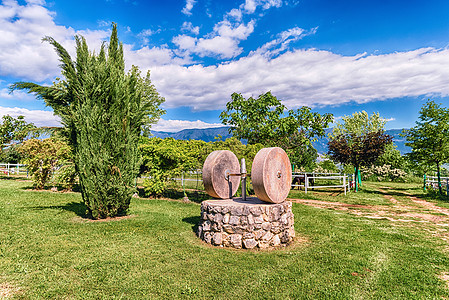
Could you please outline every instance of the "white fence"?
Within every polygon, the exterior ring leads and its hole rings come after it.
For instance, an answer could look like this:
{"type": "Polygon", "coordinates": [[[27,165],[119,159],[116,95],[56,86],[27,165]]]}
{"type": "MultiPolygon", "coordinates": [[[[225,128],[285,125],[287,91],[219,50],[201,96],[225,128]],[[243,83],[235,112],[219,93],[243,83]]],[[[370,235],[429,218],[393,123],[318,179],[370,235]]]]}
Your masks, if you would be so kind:
{"type": "Polygon", "coordinates": [[[17,175],[24,174],[28,175],[27,168],[26,170],[26,165],[22,164],[1,163],[0,163],[0,173],[5,174],[9,176],[13,174],[13,175],[17,175]]]}
{"type": "MultiPolygon", "coordinates": [[[[425,185],[426,187],[430,187],[434,189],[438,189],[438,177],[436,176],[428,176],[424,175],[425,185]]],[[[445,187],[446,191],[446,194],[449,195],[449,177],[440,177],[441,185],[444,190],[445,187]]]]}
{"type": "Polygon", "coordinates": [[[353,175],[349,175],[345,174],[341,175],[340,173],[293,173],[292,176],[293,177],[292,188],[296,187],[303,188],[307,194],[308,189],[327,188],[343,188],[345,196],[350,190],[353,183],[353,175]],[[322,180],[326,180],[335,181],[335,184],[327,185],[314,185],[316,179],[322,180]],[[296,181],[295,178],[299,178],[296,181]],[[303,184],[299,183],[303,182],[303,184]]]}

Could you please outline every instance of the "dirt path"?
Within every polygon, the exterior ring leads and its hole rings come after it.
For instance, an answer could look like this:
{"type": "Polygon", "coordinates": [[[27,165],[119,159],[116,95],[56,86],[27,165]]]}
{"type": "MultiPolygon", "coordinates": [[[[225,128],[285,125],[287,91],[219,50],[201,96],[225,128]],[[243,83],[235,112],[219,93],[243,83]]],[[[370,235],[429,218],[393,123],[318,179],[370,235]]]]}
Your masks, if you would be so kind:
{"type": "Polygon", "coordinates": [[[346,211],[353,214],[367,218],[376,219],[386,219],[393,222],[414,222],[418,223],[422,222],[427,223],[433,223],[439,226],[445,227],[449,227],[449,209],[443,208],[425,200],[416,197],[406,192],[393,190],[387,187],[383,188],[378,188],[385,198],[390,201],[393,205],[361,205],[349,204],[338,202],[332,202],[315,200],[301,199],[290,199],[294,202],[319,208],[346,211]],[[397,194],[402,194],[410,200],[414,205],[410,205],[404,201],[400,201],[390,194],[390,190],[397,194]]]}

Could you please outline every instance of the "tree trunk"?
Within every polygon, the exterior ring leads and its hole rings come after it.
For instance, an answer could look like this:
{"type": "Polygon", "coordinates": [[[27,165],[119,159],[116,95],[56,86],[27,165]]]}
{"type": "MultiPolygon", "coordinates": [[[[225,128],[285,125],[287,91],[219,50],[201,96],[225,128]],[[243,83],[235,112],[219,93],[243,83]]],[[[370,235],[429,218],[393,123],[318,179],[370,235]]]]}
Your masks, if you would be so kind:
{"type": "Polygon", "coordinates": [[[442,188],[441,181],[440,166],[439,162],[437,162],[437,171],[438,183],[439,193],[441,197],[442,195],[442,188]]]}

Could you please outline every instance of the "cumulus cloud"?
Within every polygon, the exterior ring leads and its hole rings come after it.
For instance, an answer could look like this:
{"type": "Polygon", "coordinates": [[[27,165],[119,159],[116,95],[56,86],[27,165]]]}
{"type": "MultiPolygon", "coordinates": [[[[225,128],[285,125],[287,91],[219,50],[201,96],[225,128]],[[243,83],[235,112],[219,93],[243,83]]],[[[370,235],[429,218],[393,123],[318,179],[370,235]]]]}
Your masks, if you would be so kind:
{"type": "Polygon", "coordinates": [[[156,131],[169,132],[176,132],[180,131],[184,129],[188,129],[197,128],[197,129],[208,128],[221,127],[224,125],[220,123],[208,123],[198,120],[194,121],[178,120],[170,120],[160,119],[158,123],[152,126],[152,130],[156,131]]]}
{"type": "Polygon", "coordinates": [[[52,111],[36,110],[31,110],[23,108],[13,107],[14,108],[6,107],[0,107],[0,117],[5,115],[9,115],[13,117],[16,117],[21,115],[25,117],[25,121],[33,123],[38,127],[47,126],[51,127],[56,126],[61,126],[60,118],[54,115],[52,111]]]}
{"type": "Polygon", "coordinates": [[[236,57],[243,51],[239,46],[240,41],[245,40],[254,30],[255,21],[251,21],[247,24],[239,23],[233,23],[225,19],[224,21],[220,22],[215,25],[212,33],[205,37],[199,38],[193,37],[186,35],[179,35],[173,38],[172,42],[181,50],[188,54],[196,54],[202,57],[207,56],[217,56],[224,59],[236,57]]]}
{"type": "Polygon", "coordinates": [[[196,2],[196,0],[186,0],[186,4],[184,8],[182,9],[182,13],[186,15],[190,15],[192,14],[191,11],[192,10],[194,5],[196,2]]]}
{"type": "Polygon", "coordinates": [[[198,35],[199,33],[199,26],[192,26],[194,25],[190,22],[184,22],[182,25],[181,30],[184,31],[189,32],[193,34],[198,35]]]}
{"type": "Polygon", "coordinates": [[[53,20],[55,14],[42,6],[43,1],[27,1],[27,5],[20,5],[15,1],[4,1],[0,8],[0,76],[13,76],[40,82],[53,77],[59,73],[58,62],[57,56],[51,45],[47,43],[42,43],[41,39],[45,36],[50,36],[54,38],[63,45],[67,49],[74,49],[74,41],[73,36],[76,34],[82,34],[87,40],[90,46],[94,49],[98,49],[103,39],[109,35],[109,31],[95,30],[76,31],[69,27],[56,25],[53,20]]]}
{"type": "Polygon", "coordinates": [[[345,56],[315,49],[288,51],[273,59],[257,53],[231,62],[210,66],[194,65],[189,67],[170,65],[152,68],[153,81],[167,101],[165,105],[169,107],[183,106],[187,103],[196,110],[214,110],[224,108],[233,92],[242,93],[245,97],[257,96],[270,90],[289,107],[295,108],[303,105],[312,106],[337,105],[353,101],[359,103],[392,98],[426,95],[449,96],[449,49],[422,48],[414,51],[368,56],[364,54],[352,56],[345,56]]]}

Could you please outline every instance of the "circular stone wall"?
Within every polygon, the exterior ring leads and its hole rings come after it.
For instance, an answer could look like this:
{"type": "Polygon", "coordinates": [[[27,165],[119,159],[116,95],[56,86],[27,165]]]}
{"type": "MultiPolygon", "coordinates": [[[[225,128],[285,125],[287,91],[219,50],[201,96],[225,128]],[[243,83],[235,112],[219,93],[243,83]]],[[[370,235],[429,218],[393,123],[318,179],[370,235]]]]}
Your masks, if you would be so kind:
{"type": "Polygon", "coordinates": [[[201,209],[201,220],[199,224],[197,234],[205,242],[216,246],[238,248],[247,248],[245,249],[285,246],[291,242],[295,236],[294,225],[294,216],[292,212],[292,203],[285,201],[281,203],[267,203],[255,198],[247,198],[246,202],[240,198],[235,199],[217,200],[207,200],[202,202],[201,209]]]}

